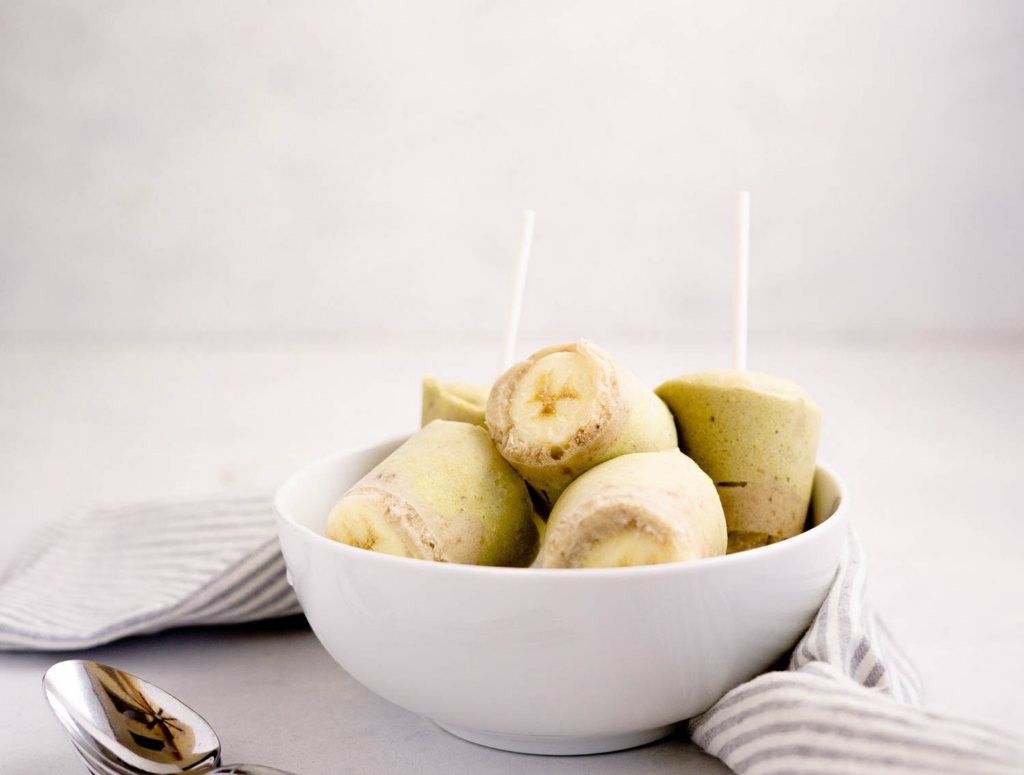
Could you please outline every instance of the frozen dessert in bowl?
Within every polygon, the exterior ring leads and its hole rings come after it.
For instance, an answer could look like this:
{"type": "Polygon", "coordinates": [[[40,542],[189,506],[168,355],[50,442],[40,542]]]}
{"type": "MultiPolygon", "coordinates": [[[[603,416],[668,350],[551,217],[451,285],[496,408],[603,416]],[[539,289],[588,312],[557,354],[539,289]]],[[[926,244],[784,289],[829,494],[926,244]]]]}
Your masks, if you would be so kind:
{"type": "Polygon", "coordinates": [[[404,442],[398,440],[339,454],[301,469],[281,487],[276,497],[277,525],[290,580],[314,631],[334,659],[358,681],[394,704],[428,717],[455,734],[489,746],[532,753],[573,754],[607,751],[638,745],[668,734],[675,724],[705,710],[730,689],[766,669],[795,644],[823,600],[835,572],[849,514],[842,482],[824,465],[816,470],[810,529],[790,539],[744,552],[681,563],[602,569],[553,569],[486,567],[396,557],[338,543],[323,536],[329,514],[340,496],[404,442]]]}
{"type": "Polygon", "coordinates": [[[843,484],[825,465],[815,467],[806,529],[726,556],[726,522],[714,480],[675,447],[670,417],[685,436],[681,418],[601,351],[585,347],[546,349],[518,369],[518,386],[500,378],[493,389],[519,403],[486,409],[486,426],[501,457],[490,454],[482,429],[435,420],[416,436],[341,453],[303,468],[282,485],[276,497],[277,524],[290,581],[318,638],[341,666],[374,692],[466,739],[507,750],[554,754],[596,753],[634,746],[665,736],[680,722],[705,710],[730,689],[768,668],[793,646],[821,604],[837,568],[849,513],[843,484]],[[516,471],[532,486],[534,499],[554,504],[541,556],[532,567],[494,567],[529,564],[534,538],[516,471]],[[459,484],[446,487],[428,461],[436,453],[438,470],[459,484]],[[543,553],[551,548],[561,554],[548,568],[543,553]],[[423,439],[443,439],[433,454],[423,439]],[[477,536],[469,553],[465,537],[477,536]]]}

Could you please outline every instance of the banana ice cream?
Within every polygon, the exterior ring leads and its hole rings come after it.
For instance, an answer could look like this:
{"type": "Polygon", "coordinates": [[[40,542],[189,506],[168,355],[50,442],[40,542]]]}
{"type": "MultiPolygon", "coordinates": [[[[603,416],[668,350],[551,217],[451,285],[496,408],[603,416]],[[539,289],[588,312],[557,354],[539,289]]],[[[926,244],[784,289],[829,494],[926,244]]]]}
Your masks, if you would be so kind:
{"type": "Polygon", "coordinates": [[[549,518],[541,564],[547,568],[590,568],[646,565],[685,561],[725,554],[727,545],[726,520],[713,481],[689,458],[675,449],[658,452],[627,454],[598,465],[569,485],[555,505],[549,518]]]}
{"type": "Polygon", "coordinates": [[[484,426],[485,407],[490,389],[488,387],[462,382],[446,382],[427,375],[422,381],[422,407],[421,426],[425,426],[435,419],[464,422],[484,426]]]}
{"type": "Polygon", "coordinates": [[[655,391],[668,405],[676,419],[680,446],[714,481],[724,509],[729,535],[729,552],[740,551],[789,538],[801,532],[806,521],[814,476],[816,455],[822,412],[805,390],[788,380],[766,375],[730,370],[713,370],[671,379],[655,391]]]}
{"type": "Polygon", "coordinates": [[[526,567],[534,560],[539,549],[540,537],[526,483],[496,451],[486,430],[470,423],[434,420],[354,485],[336,504],[329,516],[325,533],[328,538],[363,549],[412,558],[454,563],[526,567]]]}
{"type": "Polygon", "coordinates": [[[583,340],[576,343],[546,348],[508,370],[497,380],[488,398],[484,419],[498,452],[550,503],[554,504],[562,492],[577,477],[597,465],[620,455],[674,449],[677,445],[676,427],[665,403],[603,350],[583,340]]]}

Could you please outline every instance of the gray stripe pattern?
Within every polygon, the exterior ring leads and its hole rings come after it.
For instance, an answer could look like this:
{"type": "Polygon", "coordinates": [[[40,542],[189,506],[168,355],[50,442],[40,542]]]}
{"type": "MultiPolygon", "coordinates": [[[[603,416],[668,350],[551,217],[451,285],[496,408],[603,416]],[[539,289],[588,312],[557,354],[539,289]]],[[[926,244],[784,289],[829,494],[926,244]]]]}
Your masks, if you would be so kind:
{"type": "Polygon", "coordinates": [[[951,775],[999,775],[1024,772],[1024,742],[1001,730],[921,709],[922,687],[910,661],[866,601],[866,567],[860,542],[851,530],[832,586],[810,627],[793,650],[788,669],[766,673],[730,691],[708,711],[690,721],[689,732],[696,743],[741,775],[809,775],[813,773],[837,773],[913,775],[940,773],[951,775]]]}
{"type": "Polygon", "coordinates": [[[0,577],[0,650],[61,650],[84,649],[132,635],[152,633],[174,627],[244,622],[297,614],[302,611],[287,581],[274,526],[274,511],[269,497],[262,495],[180,499],[80,511],[43,529],[0,577]]]}

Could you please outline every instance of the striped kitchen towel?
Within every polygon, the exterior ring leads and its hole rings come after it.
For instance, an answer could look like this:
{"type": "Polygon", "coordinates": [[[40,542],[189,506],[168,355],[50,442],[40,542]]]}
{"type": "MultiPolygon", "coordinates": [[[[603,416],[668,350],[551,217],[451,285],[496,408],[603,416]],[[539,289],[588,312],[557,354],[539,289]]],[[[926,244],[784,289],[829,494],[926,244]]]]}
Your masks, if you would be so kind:
{"type": "Polygon", "coordinates": [[[129,636],[183,626],[243,622],[301,613],[301,608],[288,583],[274,527],[274,513],[270,496],[226,496],[149,502],[126,507],[80,511],[44,529],[0,577],[0,650],[67,650],[87,648],[129,636]]]}
{"type": "Polygon", "coordinates": [[[860,542],[851,530],[845,545],[836,577],[814,621],[792,653],[787,670],[768,672],[730,691],[709,710],[689,722],[692,740],[741,775],[806,775],[828,773],[915,775],[927,774],[976,775],[1024,772],[1024,742],[1005,732],[976,723],[921,709],[922,688],[909,659],[871,609],[866,600],[866,567],[860,542]]]}

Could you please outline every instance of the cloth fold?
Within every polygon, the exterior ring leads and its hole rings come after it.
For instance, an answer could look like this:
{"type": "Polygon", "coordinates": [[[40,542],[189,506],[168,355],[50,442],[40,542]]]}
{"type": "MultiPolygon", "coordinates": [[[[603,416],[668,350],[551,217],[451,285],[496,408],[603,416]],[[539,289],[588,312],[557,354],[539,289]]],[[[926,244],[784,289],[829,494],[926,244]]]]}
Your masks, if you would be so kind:
{"type": "Polygon", "coordinates": [[[134,635],[152,633],[173,627],[246,622],[301,613],[301,608],[288,582],[275,530],[273,505],[266,494],[156,501],[126,507],[80,511],[42,530],[0,579],[0,650],[74,650],[87,648],[134,635]]]}
{"type": "MultiPolygon", "coordinates": [[[[0,650],[73,650],[184,625],[235,623],[298,614],[302,611],[288,583],[273,524],[273,507],[268,497],[256,495],[151,502],[127,507],[79,512],[43,530],[0,578],[0,650]]],[[[860,542],[851,530],[826,600],[792,653],[787,669],[765,673],[730,691],[708,711],[688,722],[692,740],[741,775],[808,775],[812,773],[994,775],[1024,772],[1024,743],[1005,732],[920,708],[922,689],[911,661],[868,605],[866,567],[860,542]]]]}
{"type": "Polygon", "coordinates": [[[852,529],[846,540],[835,579],[812,624],[793,650],[787,670],[767,672],[730,691],[705,713],[689,721],[692,740],[741,775],[844,773],[867,775],[886,773],[945,773],[953,775],[1024,772],[1024,742],[1004,732],[965,720],[921,709],[922,687],[912,663],[867,602],[867,572],[861,543],[852,529]]]}

